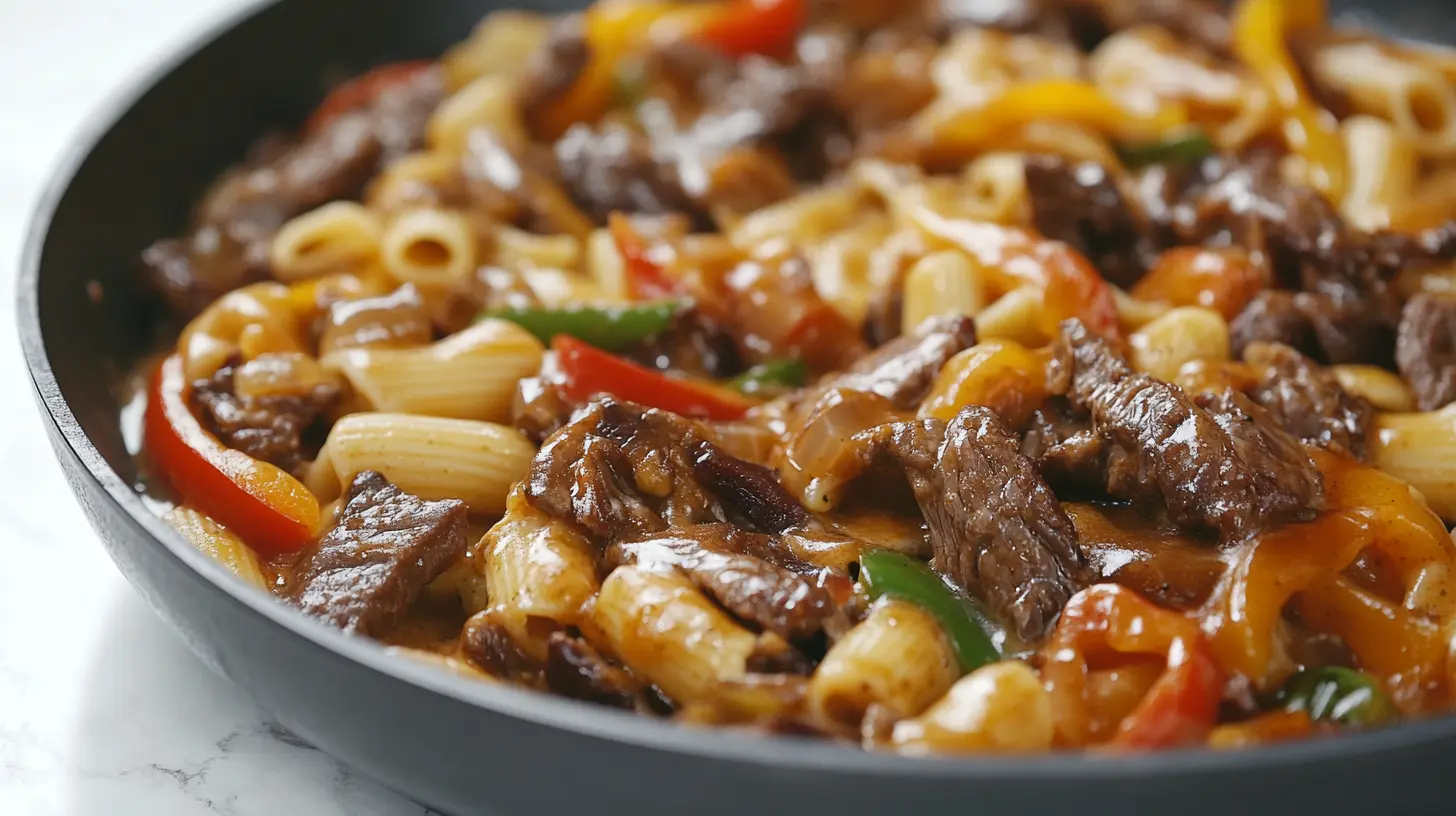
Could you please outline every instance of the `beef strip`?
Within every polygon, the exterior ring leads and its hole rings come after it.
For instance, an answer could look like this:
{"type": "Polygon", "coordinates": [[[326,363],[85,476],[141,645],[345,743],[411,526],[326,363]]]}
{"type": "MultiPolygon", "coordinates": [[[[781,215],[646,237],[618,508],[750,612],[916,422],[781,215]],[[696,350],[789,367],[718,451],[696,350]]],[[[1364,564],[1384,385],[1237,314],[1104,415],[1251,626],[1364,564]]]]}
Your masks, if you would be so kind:
{"type": "Polygon", "coordinates": [[[734,458],[716,448],[692,422],[669,413],[605,397],[577,412],[572,421],[547,441],[533,462],[526,486],[526,498],[549,515],[576,523],[601,542],[629,535],[653,534],[672,527],[729,521],[759,532],[779,533],[808,521],[807,513],[764,467],[734,458]]]}
{"type": "Polygon", "coordinates": [[[462,627],[459,641],[461,653],[469,660],[479,666],[492,676],[516,681],[537,688],[544,683],[543,668],[538,661],[524,653],[509,633],[492,616],[490,609],[471,616],[462,627]]]}
{"type": "Polygon", "coordinates": [[[287,219],[333,200],[355,196],[383,162],[418,148],[423,142],[426,119],[445,93],[441,72],[429,69],[380,93],[370,105],[337,116],[321,128],[289,144],[272,143],[257,151],[247,163],[223,176],[208,192],[193,215],[191,231],[183,237],[155,242],[142,253],[142,265],[149,279],[179,314],[190,317],[227,291],[268,276],[268,242],[287,219]]]}
{"type": "Polygon", "coordinates": [[[625,351],[623,356],[652,368],[665,371],[670,370],[710,379],[727,379],[744,372],[745,366],[736,341],[723,325],[711,318],[698,306],[678,311],[664,332],[625,351]]]}
{"type": "Polygon", "coordinates": [[[551,634],[547,642],[548,654],[544,669],[544,679],[547,689],[554,693],[571,698],[624,709],[638,708],[644,685],[623,668],[610,663],[584,639],[560,630],[551,634]]]}
{"type": "Polygon", "coordinates": [[[1021,453],[1021,443],[993,411],[977,406],[967,407],[948,423],[936,418],[889,424],[853,436],[835,472],[838,478],[849,480],[885,460],[903,471],[926,520],[937,567],[959,585],[988,601],[1026,642],[1038,642],[1079,584],[1082,568],[1075,527],[1031,460],[1021,453]]]}
{"type": "Polygon", "coordinates": [[[1323,505],[1323,478],[1298,441],[1278,427],[1265,411],[1240,394],[1216,395],[1201,407],[1178,387],[1134,371],[1108,343],[1074,320],[1064,323],[1056,345],[1050,390],[1067,395],[1073,405],[1090,414],[1094,429],[1108,447],[1105,465],[1106,490],[1114,497],[1134,500],[1161,499],[1173,520],[1184,527],[1215,529],[1228,539],[1240,539],[1268,526],[1310,519],[1323,505]]]}
{"type": "Polygon", "coordinates": [[[675,529],[647,537],[616,541],[606,549],[604,560],[609,567],[632,564],[678,569],[703,591],[738,618],[790,641],[802,640],[822,630],[827,619],[839,613],[828,592],[807,575],[780,566],[752,553],[768,553],[779,549],[771,536],[743,531],[723,522],[675,529]]]}
{"type": "Polygon", "coordinates": [[[1071,162],[1058,156],[1032,156],[1025,163],[1024,175],[1036,229],[1049,238],[1067,243],[1087,257],[1108,281],[1125,289],[1136,283],[1156,261],[1160,250],[1153,226],[1142,213],[1138,203],[1124,196],[1111,173],[1095,162],[1071,162]]]}
{"type": "Polygon", "coordinates": [[[560,98],[572,87],[590,60],[591,48],[587,40],[581,14],[571,14],[561,18],[552,25],[543,43],[534,53],[521,78],[517,91],[517,104],[527,122],[534,121],[547,106],[560,98]]]}
{"type": "Polygon", "coordinates": [[[1333,375],[1294,349],[1280,344],[1251,344],[1244,352],[1244,360],[1255,368],[1259,377],[1259,385],[1248,394],[1286,431],[1308,444],[1343,451],[1363,461],[1367,451],[1368,435],[1374,421],[1375,409],[1368,401],[1345,391],[1333,375]]]}
{"type": "Polygon", "coordinates": [[[192,383],[190,401],[207,426],[225,445],[289,471],[294,469],[303,461],[302,434],[339,396],[338,387],[328,383],[320,383],[299,392],[263,396],[239,395],[234,382],[242,361],[234,360],[222,367],[209,378],[192,383]]]}
{"type": "Polygon", "coordinates": [[[975,324],[971,318],[960,315],[949,315],[928,320],[912,332],[888,342],[857,360],[843,372],[831,375],[816,385],[821,392],[836,388],[869,392],[885,397],[899,408],[914,408],[924,398],[942,368],[956,354],[976,344],[975,324]]]}
{"type": "Polygon", "coordinates": [[[297,568],[289,596],[306,612],[354,634],[378,635],[400,620],[428,583],[465,554],[467,507],[459,500],[427,501],[399,490],[378,472],[359,473],[350,486],[337,525],[323,537],[297,568]]]}
{"type": "Polygon", "coordinates": [[[1259,293],[1235,318],[1229,325],[1231,347],[1234,354],[1239,357],[1252,345],[1262,343],[1276,343],[1309,354],[1318,350],[1311,321],[1299,304],[1295,292],[1272,290],[1259,293]]]}
{"type": "Polygon", "coordinates": [[[1399,326],[1396,356],[1399,369],[1411,387],[1422,410],[1436,410],[1456,400],[1456,300],[1429,293],[1415,295],[1405,306],[1399,326]]]}
{"type": "Polygon", "coordinates": [[[595,126],[576,124],[555,143],[555,154],[563,183],[576,204],[599,223],[604,223],[611,212],[618,211],[644,214],[687,213],[701,219],[702,214],[683,188],[676,165],[670,157],[657,155],[652,140],[640,132],[614,122],[605,122],[595,126]]]}
{"type": "Polygon", "coordinates": [[[565,392],[562,386],[546,375],[521,379],[518,383],[512,406],[512,424],[534,444],[540,446],[567,423],[579,406],[565,392]]]}
{"type": "Polygon", "coordinates": [[[1052,397],[1040,408],[1033,412],[1031,422],[1022,438],[1022,452],[1035,462],[1044,479],[1060,492],[1096,492],[1104,487],[1102,474],[1106,453],[1106,446],[1101,437],[1093,430],[1090,417],[1074,408],[1064,397],[1052,397]]]}

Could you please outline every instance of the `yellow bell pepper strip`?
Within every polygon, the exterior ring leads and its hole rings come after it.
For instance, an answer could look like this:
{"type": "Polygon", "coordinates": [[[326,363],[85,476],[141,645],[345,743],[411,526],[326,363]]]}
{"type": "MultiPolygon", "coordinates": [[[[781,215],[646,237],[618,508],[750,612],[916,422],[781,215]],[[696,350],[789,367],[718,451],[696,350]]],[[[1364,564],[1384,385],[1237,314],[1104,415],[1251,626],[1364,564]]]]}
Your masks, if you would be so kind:
{"type": "Polygon", "coordinates": [[[160,365],[152,379],[145,416],[146,445],[151,458],[168,482],[188,503],[234,532],[260,554],[269,557],[297,551],[314,540],[321,515],[316,497],[293,476],[271,464],[225,446],[204,428],[188,406],[188,386],[181,356],[173,354],[160,365]]]}
{"type": "Polygon", "coordinates": [[[682,3],[648,0],[602,0],[585,12],[583,26],[589,52],[587,63],[570,89],[537,112],[529,123],[533,132],[540,137],[554,140],[576,123],[594,121],[610,109],[613,102],[619,62],[644,43],[653,24],[669,16],[683,13],[682,3]]]}
{"type": "Polygon", "coordinates": [[[1241,0],[1233,15],[1234,51],[1268,89],[1284,113],[1282,132],[1290,150],[1300,156],[1307,165],[1309,182],[1332,201],[1342,201],[1346,174],[1345,149],[1334,117],[1315,103],[1285,40],[1291,31],[1323,25],[1327,17],[1325,0],[1241,0]]]}
{"type": "Polygon", "coordinates": [[[1153,113],[1143,114],[1123,107],[1088,81],[1070,79],[1051,79],[1014,84],[981,106],[961,111],[935,126],[929,147],[932,153],[976,154],[993,149],[1025,125],[1040,121],[1058,121],[1081,125],[1103,134],[1130,141],[1160,139],[1187,126],[1188,114],[1181,104],[1166,104],[1153,113]]]}

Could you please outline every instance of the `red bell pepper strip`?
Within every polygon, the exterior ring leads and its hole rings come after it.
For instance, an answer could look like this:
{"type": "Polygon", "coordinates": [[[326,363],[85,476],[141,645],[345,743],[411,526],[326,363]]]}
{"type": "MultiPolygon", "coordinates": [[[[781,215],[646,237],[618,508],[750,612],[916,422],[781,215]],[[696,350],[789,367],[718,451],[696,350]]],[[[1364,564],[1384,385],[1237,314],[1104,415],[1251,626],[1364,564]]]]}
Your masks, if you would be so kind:
{"type": "Polygon", "coordinates": [[[729,56],[738,57],[753,54],[781,57],[791,54],[796,40],[807,19],[807,0],[733,0],[715,9],[696,32],[694,39],[729,56]]]}
{"type": "Polygon", "coordinates": [[[309,134],[318,132],[338,116],[370,104],[388,87],[408,81],[434,64],[431,60],[413,60],[380,65],[332,89],[309,118],[304,127],[304,132],[309,134]]]}
{"type": "Polygon", "coordinates": [[[708,384],[670,377],[615,356],[567,335],[557,335],[551,342],[567,395],[575,400],[584,401],[602,393],[686,416],[719,421],[740,419],[754,403],[734,392],[708,384]]]}
{"type": "Polygon", "coordinates": [[[1068,602],[1045,649],[1044,672],[1063,727],[1075,745],[1088,738],[1081,709],[1086,703],[1086,679],[1091,655],[1104,665],[1120,656],[1135,662],[1150,656],[1165,659],[1165,669],[1134,710],[1123,719],[1109,745],[1121,750],[1146,750],[1201,743],[1207,738],[1216,720],[1223,687],[1223,676],[1196,622],[1182,614],[1155,606],[1132,590],[1113,584],[1098,584],[1081,591],[1068,602]]]}
{"type": "Polygon", "coordinates": [[[663,270],[660,264],[648,257],[649,245],[633,227],[629,219],[620,213],[614,212],[609,215],[609,226],[615,244],[623,259],[629,296],[635,300],[657,300],[674,298],[682,294],[683,287],[663,270]]]}
{"type": "Polygon", "coordinates": [[[268,558],[298,550],[314,541],[321,517],[317,499],[303,484],[282,469],[225,446],[203,427],[187,404],[187,384],[181,356],[173,354],[159,366],[152,380],[145,416],[146,446],[151,458],[170,484],[193,506],[234,532],[260,554],[268,558]]]}

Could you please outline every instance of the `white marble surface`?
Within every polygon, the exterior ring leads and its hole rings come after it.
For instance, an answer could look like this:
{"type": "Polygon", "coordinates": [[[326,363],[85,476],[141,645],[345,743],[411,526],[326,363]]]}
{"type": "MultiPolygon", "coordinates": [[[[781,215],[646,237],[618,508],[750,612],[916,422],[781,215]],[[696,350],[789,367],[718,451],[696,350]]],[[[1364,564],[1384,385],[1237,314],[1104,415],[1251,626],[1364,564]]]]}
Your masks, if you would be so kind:
{"type": "Polygon", "coordinates": [[[428,811],[342,769],[330,758],[282,734],[240,691],[208,672],[142,603],[109,561],[75,504],[47,447],[15,339],[12,285],[22,237],[32,205],[61,150],[99,101],[159,53],[236,0],[0,0],[0,343],[0,500],[0,814],[7,816],[207,816],[418,816],[428,811]]]}

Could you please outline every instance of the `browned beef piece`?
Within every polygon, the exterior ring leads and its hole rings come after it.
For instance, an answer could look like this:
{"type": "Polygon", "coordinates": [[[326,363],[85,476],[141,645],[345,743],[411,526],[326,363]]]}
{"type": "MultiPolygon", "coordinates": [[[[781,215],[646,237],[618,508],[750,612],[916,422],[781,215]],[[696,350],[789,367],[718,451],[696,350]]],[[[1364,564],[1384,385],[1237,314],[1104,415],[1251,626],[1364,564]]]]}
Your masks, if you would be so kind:
{"type": "Polygon", "coordinates": [[[202,200],[194,214],[192,229],[185,237],[161,240],[143,251],[142,264],[150,280],[180,315],[193,315],[225,292],[267,276],[268,242],[285,220],[329,201],[355,196],[383,161],[418,148],[422,144],[426,120],[444,94],[443,79],[438,71],[428,70],[380,94],[371,105],[338,116],[322,128],[290,144],[268,143],[243,165],[222,177],[202,200]]]}
{"type": "Polygon", "coordinates": [[[1432,294],[1418,294],[1407,303],[1401,317],[1396,353],[1399,369],[1416,395],[1421,410],[1436,410],[1456,400],[1456,300],[1432,294]]]}
{"type": "Polygon", "coordinates": [[[669,370],[712,379],[726,379],[741,373],[745,367],[735,339],[721,324],[709,317],[698,307],[680,310],[665,332],[624,352],[623,356],[649,367],[665,371],[669,370]]]}
{"type": "Polygon", "coordinates": [[[971,405],[949,422],[928,419],[885,425],[854,436],[838,476],[850,479],[885,460],[904,472],[928,525],[936,566],[963,587],[989,602],[1027,642],[1037,642],[1078,587],[1082,566],[1075,527],[1031,460],[1021,453],[1021,442],[991,410],[971,405]]]}
{"type": "Polygon", "coordinates": [[[1036,464],[1044,479],[1058,491],[1096,493],[1104,488],[1103,472],[1107,446],[1092,427],[1090,417],[1074,409],[1064,397],[1053,397],[1033,413],[1031,422],[1022,439],[1022,452],[1036,464]]]}
{"type": "Polygon", "coordinates": [[[326,322],[320,337],[320,354],[356,347],[408,347],[428,344],[433,338],[432,325],[424,300],[414,286],[408,284],[390,293],[376,297],[336,301],[329,306],[326,322]]]}
{"type": "Polygon", "coordinates": [[[1088,258],[1107,280],[1123,288],[1131,288],[1156,261],[1160,251],[1152,225],[1142,213],[1138,203],[1125,197],[1111,174],[1096,162],[1071,162],[1058,156],[1033,156],[1026,161],[1024,175],[1036,229],[1049,238],[1067,243],[1088,258]]]}
{"type": "Polygon", "coordinates": [[[1133,370],[1111,346],[1074,320],[1064,324],[1055,351],[1051,390],[1066,394],[1074,406],[1090,414],[1094,429],[1107,445],[1106,488],[1113,497],[1138,500],[1161,499],[1173,520],[1186,527],[1214,529],[1230,540],[1240,538],[1272,525],[1309,519],[1323,507],[1323,479],[1298,441],[1282,430],[1258,407],[1240,395],[1215,397],[1203,408],[1177,387],[1133,370]]]}
{"type": "Polygon", "coordinates": [[[546,376],[524,378],[518,382],[512,405],[512,424],[538,447],[564,426],[578,406],[564,392],[561,386],[546,376]]]}
{"type": "Polygon", "coordinates": [[[976,344],[975,322],[967,316],[950,315],[930,320],[857,360],[846,370],[820,381],[818,387],[825,391],[835,387],[872,393],[885,397],[900,408],[913,408],[924,398],[941,369],[956,354],[976,344]]]}
{"type": "Polygon", "coordinates": [[[729,520],[759,532],[777,533],[808,520],[807,514],[764,467],[736,459],[716,448],[692,422],[667,412],[604,398],[578,411],[570,422],[549,439],[535,458],[526,485],[527,500],[553,517],[573,521],[599,541],[613,541],[627,536],[651,534],[674,528],[729,520]]]}
{"type": "Polygon", "coordinates": [[[360,473],[351,484],[337,524],[302,561],[296,572],[290,596],[304,611],[354,634],[377,635],[399,621],[427,584],[465,553],[467,509],[461,500],[426,501],[398,489],[377,472],[360,473]]]}
{"type": "Polygon", "coordinates": [[[559,170],[553,153],[546,147],[511,148],[487,128],[471,134],[460,164],[464,195],[472,208],[501,221],[519,224],[530,231],[550,234],[563,233],[585,239],[595,224],[574,204],[556,180],[559,170]]]}
{"type": "Polygon", "coordinates": [[[1313,332],[1313,325],[1299,304],[1295,292],[1272,290],[1259,293],[1230,324],[1231,345],[1235,355],[1241,355],[1252,345],[1262,343],[1277,343],[1306,353],[1318,348],[1313,332]]]}
{"type": "Polygon", "coordinates": [[[460,648],[463,655],[494,677],[513,680],[532,686],[540,686],[543,681],[543,667],[534,659],[522,651],[508,632],[492,616],[488,610],[473,615],[465,622],[460,635],[460,648]]]}
{"type": "Polygon", "coordinates": [[[225,445],[290,471],[302,462],[302,434],[338,396],[338,389],[330,384],[322,383],[302,392],[263,396],[239,395],[234,385],[239,363],[234,361],[219,369],[212,377],[193,383],[190,398],[194,408],[207,426],[225,445]]]}
{"type": "Polygon", "coordinates": [[[697,206],[683,189],[673,157],[656,155],[652,142],[644,134],[615,123],[608,122],[595,126],[580,124],[573,126],[555,144],[555,154],[563,183],[577,205],[598,222],[603,224],[612,211],[651,214],[680,212],[702,217],[697,206]]]}
{"type": "Polygon", "coordinates": [[[1291,347],[1275,343],[1262,343],[1249,346],[1243,353],[1245,362],[1252,364],[1259,373],[1260,383],[1250,394],[1253,400],[1263,407],[1282,428],[1307,444],[1341,450],[1363,461],[1367,450],[1368,435],[1374,421],[1375,409],[1368,401],[1345,391],[1333,375],[1291,347]]]}
{"type": "Polygon", "coordinates": [[[816,634],[838,610],[828,592],[810,576],[779,566],[754,553],[767,554],[778,549],[772,537],[744,531],[724,522],[675,529],[644,537],[618,541],[607,548],[604,560],[609,567],[629,564],[678,569],[697,586],[738,618],[793,642],[816,634]]]}
{"type": "Polygon", "coordinates": [[[544,41],[532,57],[518,86],[517,105],[528,122],[534,120],[545,107],[563,96],[575,83],[591,57],[591,48],[586,38],[581,15],[573,14],[562,17],[553,24],[544,41]]]}
{"type": "Polygon", "coordinates": [[[618,708],[631,709],[637,707],[644,686],[624,669],[610,663],[583,638],[559,631],[551,634],[548,640],[548,655],[544,670],[544,678],[547,689],[559,695],[618,708]]]}

